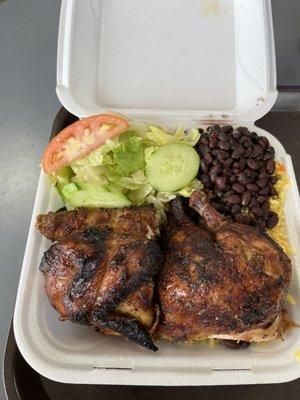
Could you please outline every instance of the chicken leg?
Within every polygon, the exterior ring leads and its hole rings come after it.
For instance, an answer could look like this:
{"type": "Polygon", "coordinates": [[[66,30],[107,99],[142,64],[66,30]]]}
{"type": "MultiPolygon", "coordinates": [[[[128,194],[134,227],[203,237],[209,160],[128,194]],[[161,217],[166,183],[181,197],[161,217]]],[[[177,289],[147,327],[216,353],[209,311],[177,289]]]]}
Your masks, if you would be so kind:
{"type": "Polygon", "coordinates": [[[172,203],[166,237],[166,250],[158,284],[158,291],[161,308],[161,319],[158,329],[158,335],[163,339],[171,341],[188,341],[211,338],[253,341],[265,341],[281,336],[288,323],[287,315],[283,309],[283,303],[286,296],[291,276],[291,268],[290,261],[281,248],[266,235],[261,233],[255,228],[232,222],[219,214],[206,200],[205,193],[195,191],[190,198],[190,206],[202,217],[199,225],[195,224],[186,217],[178,198],[172,203]]]}

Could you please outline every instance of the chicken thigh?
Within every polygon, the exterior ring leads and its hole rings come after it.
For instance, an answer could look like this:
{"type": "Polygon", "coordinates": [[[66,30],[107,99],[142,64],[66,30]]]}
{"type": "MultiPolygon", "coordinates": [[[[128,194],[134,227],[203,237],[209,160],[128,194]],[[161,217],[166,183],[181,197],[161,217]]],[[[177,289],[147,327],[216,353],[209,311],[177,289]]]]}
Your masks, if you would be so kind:
{"type": "Polygon", "coordinates": [[[149,238],[145,235],[148,229],[154,234],[157,230],[155,219],[155,208],[149,207],[141,210],[143,216],[138,217],[138,213],[133,210],[125,209],[104,211],[83,209],[75,211],[39,216],[37,226],[43,233],[47,231],[47,237],[61,238],[45,252],[39,268],[45,274],[45,289],[51,304],[58,312],[62,320],[67,319],[78,324],[91,325],[104,334],[119,334],[151,350],[157,350],[150,337],[149,332],[155,321],[155,314],[153,297],[154,287],[153,276],[157,274],[160,266],[160,249],[154,237],[149,238]],[[128,236],[129,225],[134,234],[128,236]],[[136,219],[132,221],[132,214],[136,215],[136,219]]]}
{"type": "Polygon", "coordinates": [[[169,216],[165,244],[164,262],[158,281],[158,292],[161,309],[161,318],[157,333],[160,338],[171,341],[188,341],[212,338],[252,341],[267,341],[281,336],[289,323],[287,315],[283,307],[291,276],[291,262],[281,248],[265,234],[252,227],[235,223],[220,215],[206,200],[205,193],[195,191],[190,198],[190,206],[201,216],[200,224],[193,223],[185,214],[179,199],[173,201],[169,216]]]}

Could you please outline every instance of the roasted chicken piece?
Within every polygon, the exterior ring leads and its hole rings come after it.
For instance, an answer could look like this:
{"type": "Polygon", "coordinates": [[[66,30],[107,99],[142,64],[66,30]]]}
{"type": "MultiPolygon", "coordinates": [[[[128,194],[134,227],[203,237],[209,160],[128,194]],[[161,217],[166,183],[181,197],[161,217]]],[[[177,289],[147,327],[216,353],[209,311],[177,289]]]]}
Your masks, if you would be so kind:
{"type": "Polygon", "coordinates": [[[40,269],[45,274],[45,289],[51,304],[59,312],[61,319],[67,319],[76,323],[93,326],[103,334],[119,334],[151,350],[157,350],[150,337],[149,332],[155,320],[155,312],[153,300],[153,276],[157,274],[160,266],[160,250],[156,242],[155,237],[147,238],[147,232],[153,235],[158,230],[155,217],[155,209],[151,207],[141,208],[143,216],[138,216],[137,210],[124,209],[108,210],[85,210],[62,212],[55,214],[51,213],[38,217],[37,227],[49,237],[53,239],[61,238],[46,251],[41,262],[40,269]],[[78,223],[74,224],[74,214],[77,218],[78,223]],[[129,225],[133,234],[128,235],[129,225]],[[81,216],[80,223],[77,217],[81,216]]]}
{"type": "Polygon", "coordinates": [[[50,212],[46,214],[42,214],[37,217],[36,226],[45,237],[53,241],[61,239],[75,231],[93,227],[100,229],[108,228],[121,234],[128,234],[132,236],[144,238],[158,235],[159,231],[154,207],[151,205],[140,207],[133,207],[117,209],[102,209],[104,208],[94,209],[80,208],[76,210],[55,212],[50,212]]]}
{"type": "Polygon", "coordinates": [[[158,281],[158,292],[161,309],[161,318],[157,333],[160,338],[171,341],[190,341],[211,338],[251,341],[265,341],[280,337],[289,324],[287,315],[283,308],[283,303],[286,296],[291,277],[291,262],[281,248],[265,234],[252,227],[235,223],[222,216],[206,201],[205,194],[201,192],[194,192],[190,199],[190,206],[202,217],[199,224],[193,223],[185,214],[179,199],[173,201],[168,219],[168,224],[165,245],[164,263],[158,281]]]}

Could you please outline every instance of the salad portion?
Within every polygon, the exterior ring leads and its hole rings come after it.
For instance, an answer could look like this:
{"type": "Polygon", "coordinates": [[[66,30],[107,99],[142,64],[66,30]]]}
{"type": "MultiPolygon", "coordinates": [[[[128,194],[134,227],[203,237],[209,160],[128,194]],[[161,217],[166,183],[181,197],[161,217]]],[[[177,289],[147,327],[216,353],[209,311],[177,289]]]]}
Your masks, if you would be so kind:
{"type": "Polygon", "coordinates": [[[181,127],[174,132],[165,129],[161,127],[149,125],[132,125],[123,117],[112,114],[103,114],[78,121],[69,126],[57,135],[49,144],[44,154],[42,163],[44,171],[49,176],[56,187],[64,203],[68,209],[80,207],[97,208],[115,208],[153,203],[161,216],[164,214],[164,203],[168,202],[178,195],[189,197],[193,190],[203,187],[200,181],[196,179],[201,159],[194,147],[201,135],[197,129],[186,131],[181,127]]]}

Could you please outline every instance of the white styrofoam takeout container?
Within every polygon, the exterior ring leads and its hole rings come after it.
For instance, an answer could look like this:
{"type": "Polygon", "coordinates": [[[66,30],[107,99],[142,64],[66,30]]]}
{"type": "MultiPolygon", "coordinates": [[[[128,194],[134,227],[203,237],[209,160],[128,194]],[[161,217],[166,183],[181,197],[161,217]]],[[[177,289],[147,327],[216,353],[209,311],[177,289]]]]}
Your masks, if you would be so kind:
{"type": "MultiPolygon", "coordinates": [[[[287,227],[291,244],[295,247],[291,293],[300,302],[300,254],[299,250],[300,222],[299,196],[291,159],[277,139],[267,132],[254,127],[254,122],[270,110],[277,97],[273,35],[270,2],[262,0],[103,0],[63,0],[59,32],[57,74],[57,93],[63,105],[70,111],[80,117],[112,110],[126,114],[139,121],[154,121],[173,126],[183,123],[185,127],[206,125],[213,121],[221,123],[243,124],[268,138],[275,149],[277,159],[285,165],[291,181],[285,208],[287,227]]],[[[53,380],[70,383],[99,384],[166,385],[210,385],[279,382],[291,380],[300,376],[300,366],[295,359],[295,354],[300,348],[300,330],[289,330],[284,341],[253,345],[246,350],[234,352],[222,346],[211,347],[203,344],[176,344],[158,343],[159,351],[155,354],[121,338],[101,336],[89,328],[58,320],[58,314],[51,308],[43,288],[43,277],[38,268],[41,257],[50,244],[34,227],[36,215],[59,208],[60,204],[58,196],[50,186],[45,176],[41,173],[21,275],[14,317],[14,330],[19,349],[29,364],[41,374],[53,380]]],[[[291,318],[300,322],[300,307],[290,307],[291,318]]]]}

